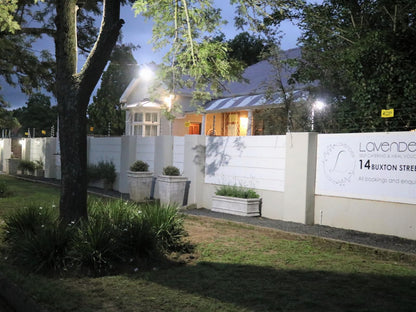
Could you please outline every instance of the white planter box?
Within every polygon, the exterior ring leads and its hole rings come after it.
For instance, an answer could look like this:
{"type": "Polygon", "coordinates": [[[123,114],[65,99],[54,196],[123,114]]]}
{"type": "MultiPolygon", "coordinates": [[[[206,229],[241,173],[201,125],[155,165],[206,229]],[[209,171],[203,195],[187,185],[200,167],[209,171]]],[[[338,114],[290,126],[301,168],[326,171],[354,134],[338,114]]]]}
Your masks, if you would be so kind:
{"type": "Polygon", "coordinates": [[[176,204],[182,206],[183,204],[186,185],[187,177],[181,176],[170,176],[162,175],[158,176],[157,180],[159,188],[159,192],[158,192],[161,205],[162,204],[176,204]]]}
{"type": "Polygon", "coordinates": [[[212,211],[231,214],[243,216],[260,216],[260,204],[261,200],[260,198],[248,199],[232,197],[214,195],[212,199],[212,211]]]}
{"type": "Polygon", "coordinates": [[[127,171],[129,190],[130,199],[137,202],[142,202],[150,198],[151,193],[151,189],[153,177],[153,172],[141,172],[127,171]]]}

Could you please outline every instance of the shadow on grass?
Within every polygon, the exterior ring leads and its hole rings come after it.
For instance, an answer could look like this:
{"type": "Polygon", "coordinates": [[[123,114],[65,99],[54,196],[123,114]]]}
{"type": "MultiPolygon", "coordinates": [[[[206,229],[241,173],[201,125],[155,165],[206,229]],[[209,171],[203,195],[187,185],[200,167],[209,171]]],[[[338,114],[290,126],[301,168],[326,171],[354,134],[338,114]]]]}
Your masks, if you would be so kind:
{"type": "Polygon", "coordinates": [[[159,274],[152,274],[148,276],[149,280],[169,288],[176,289],[200,296],[213,298],[222,302],[226,302],[251,311],[373,311],[415,311],[416,303],[416,276],[395,276],[371,274],[341,274],[323,271],[280,270],[264,267],[206,262],[202,262],[194,266],[185,266],[160,272],[159,274]]]}

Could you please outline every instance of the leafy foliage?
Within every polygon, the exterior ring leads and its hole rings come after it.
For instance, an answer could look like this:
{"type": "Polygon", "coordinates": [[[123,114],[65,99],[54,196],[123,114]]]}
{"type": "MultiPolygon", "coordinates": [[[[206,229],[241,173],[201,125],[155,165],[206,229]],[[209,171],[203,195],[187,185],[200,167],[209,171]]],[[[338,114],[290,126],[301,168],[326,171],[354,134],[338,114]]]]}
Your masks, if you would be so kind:
{"type": "Polygon", "coordinates": [[[18,165],[18,169],[22,171],[23,173],[27,172],[32,173],[34,172],[36,168],[36,164],[34,162],[26,160],[21,160],[18,165]]]}
{"type": "Polygon", "coordinates": [[[177,167],[173,166],[168,166],[164,168],[163,169],[163,175],[172,176],[180,176],[180,171],[177,167]]]}
{"type": "Polygon", "coordinates": [[[136,48],[131,45],[126,45],[122,44],[115,47],[110,59],[110,63],[107,69],[103,74],[100,87],[97,92],[97,95],[93,97],[93,102],[88,106],[89,124],[94,127],[94,134],[105,135],[110,131],[111,135],[123,135],[125,126],[125,111],[121,109],[120,97],[130,82],[134,78],[137,69],[136,62],[131,52],[136,48]]]}
{"type": "Polygon", "coordinates": [[[171,93],[175,93],[176,89],[184,87],[193,88],[193,102],[198,103],[210,99],[222,90],[222,81],[234,81],[240,78],[243,67],[241,63],[228,57],[228,48],[226,43],[211,40],[215,34],[216,28],[225,23],[221,19],[220,10],[212,7],[212,1],[206,0],[176,1],[172,6],[172,2],[167,0],[156,1],[137,0],[133,6],[136,13],[153,19],[154,23],[152,40],[156,49],[161,49],[171,43],[171,47],[165,58],[159,74],[162,81],[166,83],[171,93]]]}
{"type": "Polygon", "coordinates": [[[408,130],[416,128],[416,111],[414,107],[416,96],[416,69],[415,64],[416,50],[411,48],[416,38],[416,28],[415,21],[416,3],[410,0],[396,1],[326,1],[321,4],[311,4],[305,7],[300,25],[304,32],[300,41],[303,46],[303,60],[298,71],[297,78],[306,82],[319,81],[319,87],[315,89],[316,94],[324,96],[331,105],[330,109],[326,114],[328,118],[317,124],[320,128],[325,122],[329,130],[342,132],[408,130]],[[395,109],[395,118],[381,119],[381,109],[395,109]]]}
{"type": "Polygon", "coordinates": [[[261,60],[263,54],[267,52],[269,48],[268,44],[263,39],[258,36],[251,35],[247,32],[242,32],[234,37],[233,39],[227,41],[230,49],[230,57],[244,62],[246,66],[249,66],[256,63],[261,60]]]}
{"type": "Polygon", "coordinates": [[[5,218],[6,230],[5,240],[9,253],[17,264],[21,264],[31,271],[40,272],[62,272],[69,269],[92,275],[103,275],[118,269],[123,265],[136,265],[137,261],[155,259],[167,252],[179,250],[186,245],[182,240],[186,233],[183,226],[183,218],[179,215],[176,207],[155,205],[138,206],[134,203],[113,200],[109,201],[89,201],[89,220],[82,220],[78,225],[73,222],[67,225],[61,222],[56,207],[32,205],[15,211],[5,218]]]}
{"type": "Polygon", "coordinates": [[[6,233],[5,237],[5,241],[9,249],[9,253],[14,261],[34,272],[45,272],[64,269],[66,263],[67,253],[71,237],[71,233],[70,228],[62,227],[58,219],[58,212],[56,207],[50,206],[32,204],[32,205],[17,210],[5,217],[5,229],[6,233]]]}
{"type": "Polygon", "coordinates": [[[183,216],[178,213],[178,207],[175,205],[145,204],[141,208],[141,213],[144,219],[148,221],[156,236],[157,242],[160,248],[165,252],[180,251],[189,247],[187,244],[182,241],[183,237],[188,235],[186,231],[185,231],[183,223],[184,221],[183,216]]]}
{"type": "Polygon", "coordinates": [[[110,161],[110,162],[105,161],[101,161],[96,164],[89,165],[88,168],[88,175],[89,181],[93,182],[102,179],[106,184],[107,182],[110,186],[111,185],[115,182],[116,178],[116,171],[114,163],[110,161]]]}
{"type": "Polygon", "coordinates": [[[253,190],[245,187],[234,185],[222,185],[216,190],[215,194],[221,196],[226,196],[240,198],[258,198],[261,196],[258,194],[253,190]]]}
{"type": "Polygon", "coordinates": [[[55,106],[52,107],[50,101],[50,97],[44,95],[40,93],[35,93],[29,97],[25,107],[19,108],[13,111],[13,116],[17,118],[22,126],[20,130],[21,134],[24,134],[25,131],[35,129],[37,134],[41,134],[42,130],[49,132],[52,126],[56,127],[57,120],[58,114],[55,106]]]}
{"type": "Polygon", "coordinates": [[[131,172],[132,171],[139,172],[144,172],[148,171],[149,165],[145,162],[140,160],[136,160],[130,167],[131,172]]]}

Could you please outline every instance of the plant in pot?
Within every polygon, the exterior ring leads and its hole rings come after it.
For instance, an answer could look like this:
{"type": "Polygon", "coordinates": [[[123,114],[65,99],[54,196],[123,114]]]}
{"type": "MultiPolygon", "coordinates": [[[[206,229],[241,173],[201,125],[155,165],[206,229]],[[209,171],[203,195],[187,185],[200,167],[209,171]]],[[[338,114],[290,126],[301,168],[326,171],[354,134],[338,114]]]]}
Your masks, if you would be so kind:
{"type": "Polygon", "coordinates": [[[252,189],[240,186],[232,185],[234,186],[226,185],[222,185],[216,190],[215,194],[212,199],[212,211],[244,216],[260,216],[260,211],[261,199],[258,193],[252,189]]]}
{"type": "Polygon", "coordinates": [[[35,170],[35,163],[31,161],[27,160],[21,160],[18,165],[18,169],[20,170],[22,174],[27,175],[33,175],[35,170]]]}
{"type": "Polygon", "coordinates": [[[149,166],[145,161],[137,160],[130,166],[130,170],[126,172],[128,177],[129,191],[130,199],[137,202],[141,202],[145,201],[150,198],[153,179],[153,172],[148,171],[149,166]]]}
{"type": "Polygon", "coordinates": [[[180,171],[177,167],[173,166],[168,166],[163,169],[162,175],[158,176],[157,180],[159,189],[159,197],[161,204],[168,204],[166,205],[174,204],[179,206],[183,206],[186,200],[184,200],[187,181],[187,177],[181,176],[180,171]]]}
{"type": "Polygon", "coordinates": [[[117,176],[115,166],[113,162],[101,161],[97,164],[93,164],[88,166],[88,181],[89,185],[107,190],[113,190],[113,185],[115,181],[117,176]]]}
{"type": "Polygon", "coordinates": [[[38,177],[44,177],[44,164],[42,160],[41,159],[39,160],[34,161],[35,167],[35,176],[38,177]]]}

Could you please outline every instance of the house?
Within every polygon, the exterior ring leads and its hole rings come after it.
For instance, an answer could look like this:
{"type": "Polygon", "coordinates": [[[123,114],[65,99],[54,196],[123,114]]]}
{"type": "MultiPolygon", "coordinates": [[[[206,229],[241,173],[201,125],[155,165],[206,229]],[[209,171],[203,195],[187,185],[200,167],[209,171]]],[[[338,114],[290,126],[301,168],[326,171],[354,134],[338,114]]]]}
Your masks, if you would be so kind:
{"type": "MultiPolygon", "coordinates": [[[[198,134],[228,136],[242,136],[263,133],[253,121],[253,113],[259,110],[281,106],[283,102],[282,94],[273,90],[279,89],[276,82],[281,81],[284,88],[289,88],[288,80],[294,68],[286,67],[278,71],[271,60],[263,60],[251,66],[247,67],[243,74],[243,81],[227,83],[221,97],[208,102],[203,107],[203,112],[199,113],[195,106],[191,105],[191,90],[182,90],[173,96],[168,94],[162,89],[158,90],[158,100],[150,100],[150,88],[152,83],[145,75],[141,74],[131,82],[123,94],[120,100],[126,112],[126,135],[152,136],[165,135],[174,135],[181,136],[191,134],[198,134]],[[176,115],[175,119],[170,121],[162,114],[163,108],[170,108],[173,97],[182,108],[182,112],[176,115]]],[[[307,100],[308,94],[303,85],[295,85],[292,94],[295,101],[307,100]]],[[[299,58],[301,54],[300,49],[292,49],[284,52],[284,58],[299,58]]]]}

